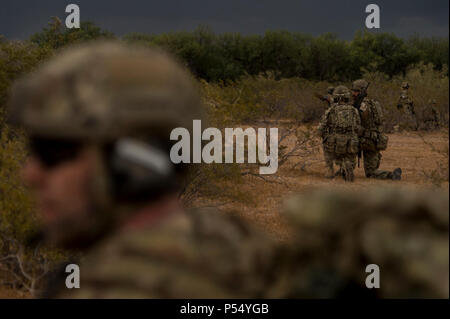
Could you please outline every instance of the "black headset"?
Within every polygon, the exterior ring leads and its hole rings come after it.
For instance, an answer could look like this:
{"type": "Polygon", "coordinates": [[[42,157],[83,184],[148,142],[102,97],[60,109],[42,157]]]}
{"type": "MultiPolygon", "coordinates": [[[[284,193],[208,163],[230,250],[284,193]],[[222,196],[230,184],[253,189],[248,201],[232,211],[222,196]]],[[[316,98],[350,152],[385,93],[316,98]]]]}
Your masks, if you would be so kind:
{"type": "Polygon", "coordinates": [[[176,190],[177,184],[176,171],[175,166],[170,159],[169,155],[169,151],[160,146],[160,143],[152,142],[145,142],[139,139],[129,138],[122,138],[115,141],[106,154],[112,179],[112,191],[115,198],[120,201],[147,201],[160,196],[170,191],[176,190]]]}

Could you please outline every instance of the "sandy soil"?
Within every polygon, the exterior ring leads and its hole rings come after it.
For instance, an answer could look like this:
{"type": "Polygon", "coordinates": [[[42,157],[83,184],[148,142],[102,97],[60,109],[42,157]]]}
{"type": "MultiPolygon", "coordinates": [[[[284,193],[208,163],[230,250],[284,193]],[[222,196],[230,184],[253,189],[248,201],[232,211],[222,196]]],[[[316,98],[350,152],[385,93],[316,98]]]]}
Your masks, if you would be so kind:
{"type": "Polygon", "coordinates": [[[354,183],[346,183],[340,177],[332,180],[324,178],[325,168],[322,152],[306,157],[292,158],[281,167],[276,174],[269,176],[266,181],[255,176],[245,176],[243,183],[221,185],[224,194],[238,192],[245,195],[232,200],[232,196],[220,199],[200,198],[197,202],[197,206],[208,205],[219,205],[222,210],[234,210],[240,215],[253,221],[278,239],[283,240],[289,237],[289,228],[284,224],[280,216],[284,201],[290,195],[303,192],[308,189],[326,187],[342,188],[357,191],[371,187],[381,187],[389,185],[400,187],[448,189],[448,148],[449,138],[448,131],[422,133],[408,132],[389,134],[389,148],[384,151],[380,169],[392,170],[399,166],[403,169],[402,181],[396,181],[367,179],[364,174],[363,165],[355,170],[356,179],[354,183]]]}

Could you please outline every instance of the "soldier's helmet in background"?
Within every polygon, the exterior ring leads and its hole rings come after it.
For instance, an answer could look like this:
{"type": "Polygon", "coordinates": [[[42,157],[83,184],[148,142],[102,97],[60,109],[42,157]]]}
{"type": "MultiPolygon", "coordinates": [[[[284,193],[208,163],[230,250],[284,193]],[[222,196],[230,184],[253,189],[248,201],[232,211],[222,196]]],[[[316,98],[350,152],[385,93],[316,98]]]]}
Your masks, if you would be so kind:
{"type": "Polygon", "coordinates": [[[361,92],[367,88],[368,84],[368,82],[366,80],[362,79],[357,79],[359,80],[355,80],[352,84],[352,89],[353,91],[357,91],[361,92]]]}
{"type": "Polygon", "coordinates": [[[345,102],[350,100],[351,96],[350,90],[345,86],[341,85],[335,88],[333,92],[333,97],[334,101],[343,101],[345,102]]]}

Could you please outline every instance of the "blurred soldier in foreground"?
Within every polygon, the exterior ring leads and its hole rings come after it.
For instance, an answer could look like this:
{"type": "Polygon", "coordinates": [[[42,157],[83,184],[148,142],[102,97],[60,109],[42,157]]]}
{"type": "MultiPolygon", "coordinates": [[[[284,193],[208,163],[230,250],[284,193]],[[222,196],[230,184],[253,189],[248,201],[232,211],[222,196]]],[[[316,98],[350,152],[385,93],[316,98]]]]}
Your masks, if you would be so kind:
{"type": "Polygon", "coordinates": [[[402,112],[400,127],[409,128],[407,129],[417,130],[418,126],[416,115],[414,108],[414,103],[412,99],[408,93],[409,85],[407,82],[403,82],[401,86],[401,93],[398,100],[397,105],[397,109],[402,112]]]}
{"type": "MultiPolygon", "coordinates": [[[[339,174],[347,181],[354,181],[354,170],[356,162],[356,155],[358,151],[358,134],[361,129],[360,124],[360,118],[358,112],[350,103],[351,95],[349,90],[344,86],[337,86],[333,92],[333,103],[329,109],[327,109],[319,124],[318,131],[323,140],[324,150],[326,161],[334,160],[340,166],[339,174]]],[[[333,167],[327,167],[327,176],[334,176],[333,167]]]]}
{"type": "Polygon", "coordinates": [[[360,79],[353,82],[352,86],[353,102],[354,107],[358,110],[361,118],[361,123],[363,130],[362,136],[360,138],[360,146],[363,158],[365,175],[370,178],[400,180],[402,172],[401,168],[396,168],[393,172],[389,171],[379,170],[380,163],[382,155],[381,155],[380,151],[387,149],[388,137],[383,132],[383,117],[381,107],[378,102],[367,97],[367,92],[368,82],[362,79],[360,79]]]}
{"type": "Polygon", "coordinates": [[[418,298],[449,298],[449,208],[448,193],[437,190],[423,191],[422,190],[386,188],[359,192],[356,197],[354,192],[337,192],[333,190],[325,190],[308,193],[291,199],[287,204],[286,214],[290,224],[295,228],[296,259],[290,263],[298,266],[298,270],[291,278],[291,297],[325,298],[330,297],[347,297],[418,298]],[[380,284],[379,288],[368,289],[365,284],[370,273],[365,271],[368,265],[378,265],[380,284]]]}
{"type": "Polygon", "coordinates": [[[436,100],[434,99],[430,99],[427,106],[426,107],[423,112],[422,119],[422,129],[427,130],[435,130],[440,128],[440,120],[441,116],[436,104],[436,100]]]}
{"type": "Polygon", "coordinates": [[[29,132],[31,156],[24,168],[25,181],[34,189],[46,239],[54,244],[67,249],[77,249],[86,253],[80,264],[81,289],[67,289],[64,284],[65,273],[51,282],[43,297],[120,298],[179,298],[272,297],[271,289],[276,289],[276,256],[280,251],[269,241],[231,215],[221,215],[217,212],[185,212],[178,201],[178,188],[187,168],[172,163],[170,159],[170,131],[178,126],[191,129],[193,119],[201,119],[200,100],[189,73],[163,53],[155,50],[124,47],[118,44],[106,43],[71,49],[54,59],[18,84],[13,91],[10,121],[23,126],[29,132]]]}

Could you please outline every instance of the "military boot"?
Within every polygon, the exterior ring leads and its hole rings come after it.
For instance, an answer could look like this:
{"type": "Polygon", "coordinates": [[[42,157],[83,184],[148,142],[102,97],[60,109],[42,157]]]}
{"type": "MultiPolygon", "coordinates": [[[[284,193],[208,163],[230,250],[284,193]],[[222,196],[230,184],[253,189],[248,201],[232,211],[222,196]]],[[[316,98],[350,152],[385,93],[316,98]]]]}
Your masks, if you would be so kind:
{"type": "Polygon", "coordinates": [[[392,180],[401,180],[402,171],[401,168],[396,168],[392,173],[392,180]]]}
{"type": "Polygon", "coordinates": [[[334,178],[335,174],[335,173],[332,167],[327,167],[327,172],[326,170],[325,178],[332,179],[334,178]]]}
{"type": "Polygon", "coordinates": [[[345,169],[341,172],[343,172],[342,176],[345,181],[352,182],[354,181],[354,174],[353,170],[349,169],[345,169]]]}

